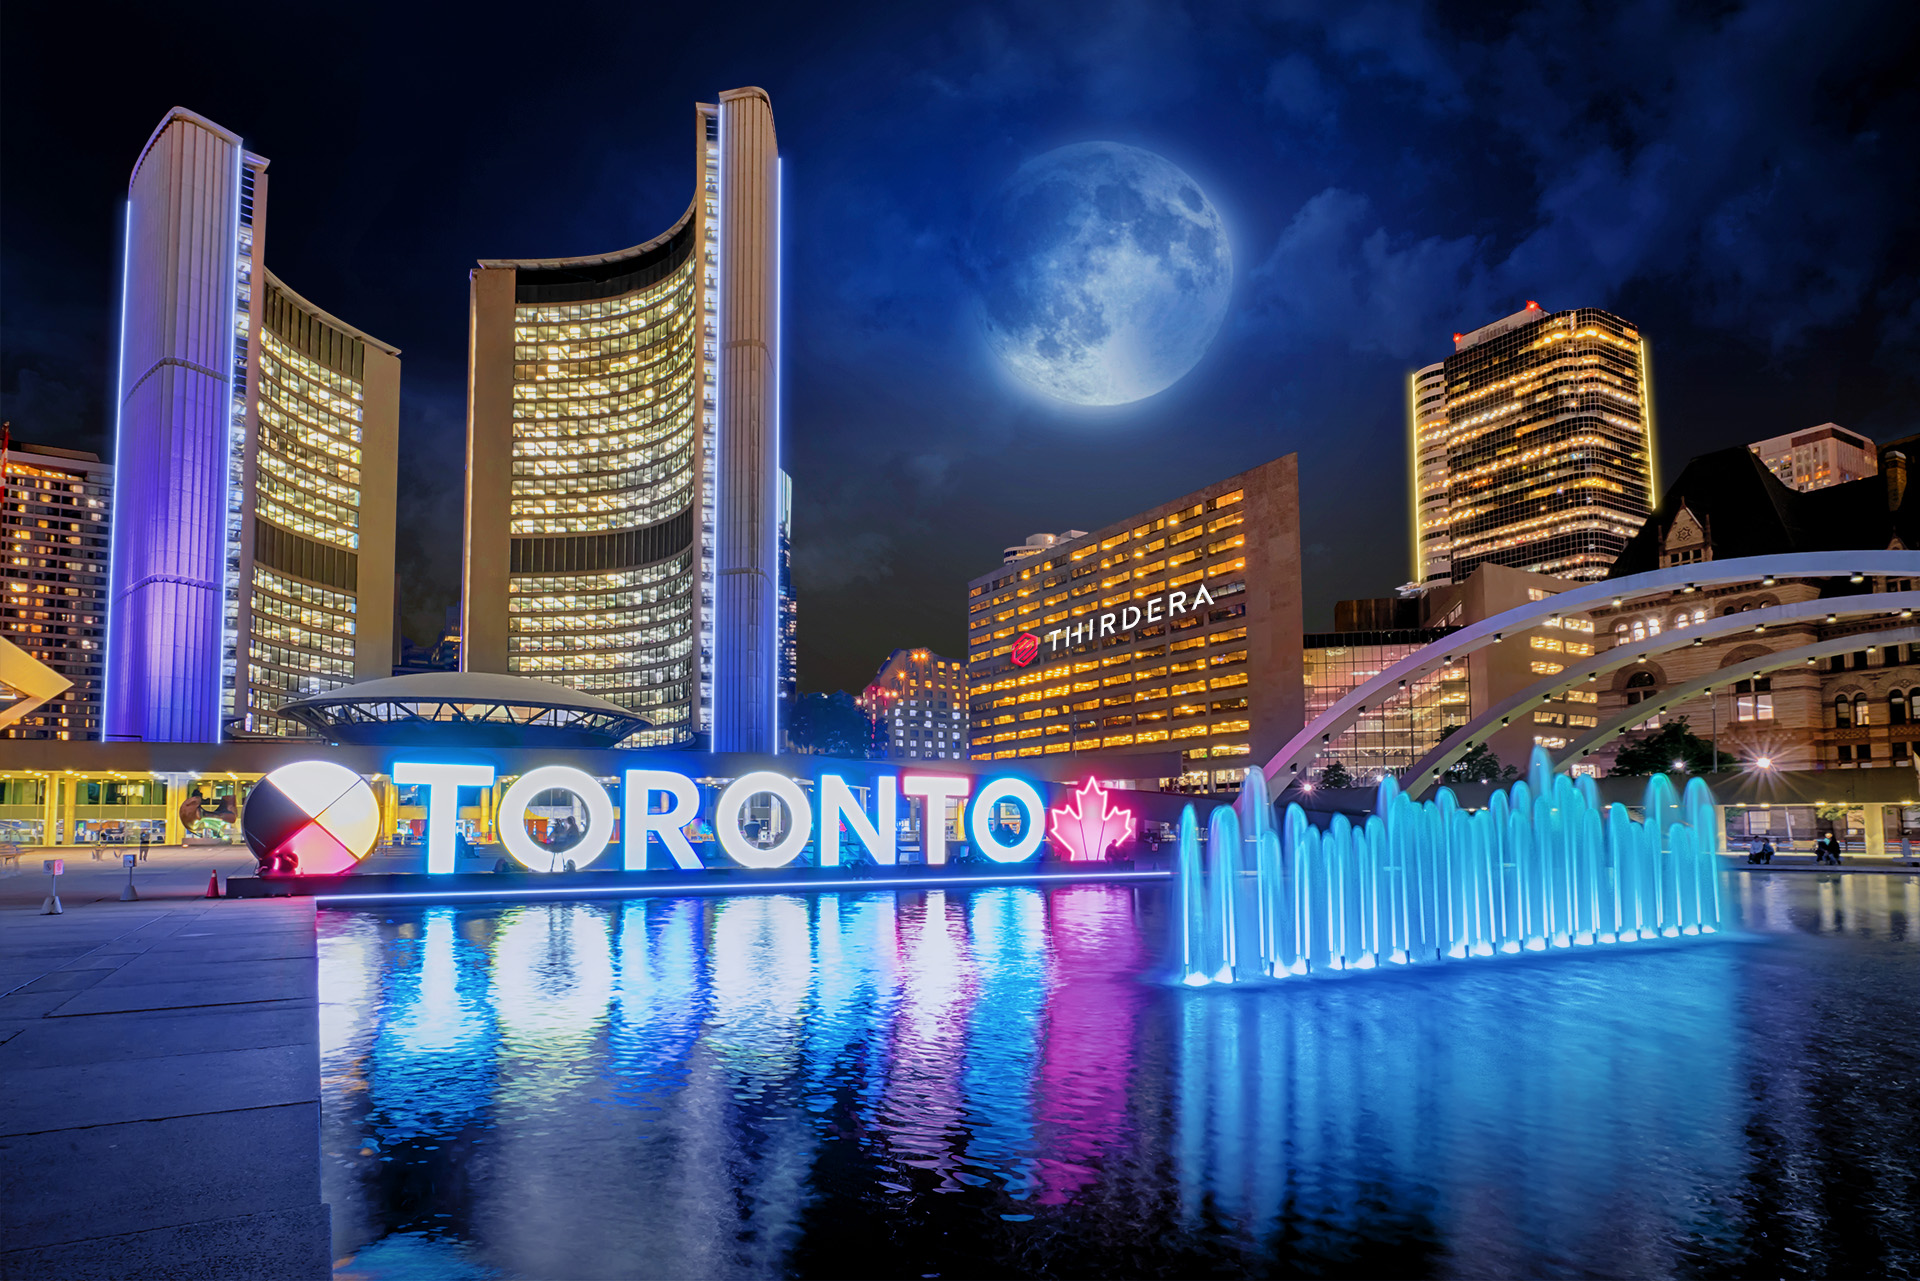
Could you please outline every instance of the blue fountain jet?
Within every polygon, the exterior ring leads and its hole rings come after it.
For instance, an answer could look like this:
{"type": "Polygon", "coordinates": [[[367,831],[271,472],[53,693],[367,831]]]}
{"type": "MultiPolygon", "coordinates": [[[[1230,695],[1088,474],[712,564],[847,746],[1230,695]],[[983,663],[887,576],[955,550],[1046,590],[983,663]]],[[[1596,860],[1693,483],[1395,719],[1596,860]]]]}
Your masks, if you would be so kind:
{"type": "Polygon", "coordinates": [[[1446,787],[1429,802],[1412,801],[1390,776],[1379,783],[1375,812],[1360,825],[1337,813],[1321,831],[1297,804],[1290,804],[1276,833],[1265,777],[1250,770],[1237,807],[1220,806],[1209,816],[1204,850],[1193,806],[1182,814],[1176,862],[1179,981],[1195,987],[1718,932],[1722,917],[1712,797],[1703,779],[1691,779],[1681,795],[1664,773],[1647,782],[1642,821],[1633,820],[1623,804],[1602,805],[1594,780],[1557,775],[1545,750],[1535,748],[1527,778],[1493,794],[1487,807],[1469,814],[1446,787]]]}

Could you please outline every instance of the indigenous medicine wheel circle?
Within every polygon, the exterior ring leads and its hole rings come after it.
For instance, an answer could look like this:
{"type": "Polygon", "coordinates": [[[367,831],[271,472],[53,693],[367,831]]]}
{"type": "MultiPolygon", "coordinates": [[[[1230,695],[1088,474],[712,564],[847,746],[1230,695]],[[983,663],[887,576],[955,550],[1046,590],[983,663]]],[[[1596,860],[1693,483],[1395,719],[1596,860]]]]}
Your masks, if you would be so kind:
{"type": "Polygon", "coordinates": [[[372,850],[380,835],[379,807],[371,787],[354,772],[331,762],[309,761],[284,766],[263,777],[248,796],[242,815],[242,833],[264,873],[324,875],[347,871],[372,850]]]}

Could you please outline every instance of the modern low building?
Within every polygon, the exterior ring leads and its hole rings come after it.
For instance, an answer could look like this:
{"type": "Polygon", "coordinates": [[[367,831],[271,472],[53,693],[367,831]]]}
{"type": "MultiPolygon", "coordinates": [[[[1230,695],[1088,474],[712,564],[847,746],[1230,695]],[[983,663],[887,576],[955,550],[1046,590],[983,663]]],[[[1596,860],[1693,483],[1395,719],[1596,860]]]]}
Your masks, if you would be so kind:
{"type": "Polygon", "coordinates": [[[267,167],[236,134],[184,108],[173,108],[154,132],[134,165],[126,214],[111,561],[103,700],[107,740],[215,742],[227,736],[303,733],[276,713],[286,698],[385,673],[391,668],[399,352],[301,298],[266,269],[267,167]]]}
{"type": "Polygon", "coordinates": [[[1804,491],[1852,482],[1878,474],[1878,452],[1873,442],[1830,422],[1805,431],[1776,436],[1747,446],[1786,487],[1804,491]]]}
{"type": "Polygon", "coordinates": [[[100,738],[105,657],[107,583],[113,468],[93,453],[8,441],[0,446],[0,593],[0,633],[72,685],[0,731],[5,737],[80,740],[100,738]]]}
{"type": "Polygon", "coordinates": [[[874,723],[876,742],[882,743],[884,760],[967,760],[967,679],[964,663],[921,649],[896,649],[861,693],[858,703],[874,723]]]}
{"type": "Polygon", "coordinates": [[[1464,582],[1485,562],[1573,580],[1601,579],[1650,511],[1656,489],[1645,339],[1631,323],[1602,310],[1586,308],[1548,313],[1531,301],[1521,311],[1454,338],[1454,354],[1411,375],[1410,451],[1413,474],[1414,572],[1422,583],[1464,582]]]}
{"type": "Polygon", "coordinates": [[[780,166],[770,102],[763,90],[746,87],[694,107],[694,197],[669,229],[634,247],[578,258],[484,259],[471,274],[468,450],[462,638],[463,669],[531,676],[605,698],[648,719],[632,746],[710,743],[718,750],[777,751],[779,693],[794,619],[781,613],[781,532],[786,491],[779,467],[780,166]]]}
{"type": "Polygon", "coordinates": [[[1060,534],[1038,533],[1029,536],[1024,543],[1008,547],[1003,551],[1003,564],[1011,564],[1035,556],[1044,555],[1061,542],[1069,542],[1085,536],[1086,531],[1070,530],[1060,534]]]}
{"type": "MultiPolygon", "coordinates": [[[[1320,758],[1323,765],[1337,760],[1355,781],[1369,785],[1386,774],[1399,776],[1454,730],[1510,696],[1594,652],[1592,624],[1584,615],[1555,616],[1417,679],[1404,692],[1367,709],[1352,726],[1334,739],[1320,758]]],[[[1338,602],[1335,632],[1308,634],[1304,640],[1304,674],[1308,720],[1318,717],[1352,690],[1450,632],[1569,589],[1573,582],[1483,562],[1465,582],[1404,589],[1397,597],[1338,602]]],[[[1524,770],[1534,745],[1559,749],[1581,730],[1596,725],[1595,693],[1571,689],[1525,717],[1488,735],[1484,743],[1502,765],[1524,770]]]]}
{"type": "MultiPolygon", "coordinates": [[[[1685,719],[1691,732],[1712,740],[1728,762],[1747,767],[1764,758],[1776,770],[1911,768],[1920,729],[1913,702],[1920,689],[1920,646],[1862,646],[1809,664],[1744,675],[1759,656],[1878,630],[1886,623],[1865,618],[1828,622],[1815,616],[1752,633],[1705,640],[1619,671],[1598,690],[1602,717],[1646,703],[1650,712],[1635,730],[1594,753],[1600,767],[1608,768],[1620,749],[1671,720],[1685,719]],[[1728,680],[1703,695],[1675,703],[1666,691],[1724,670],[1728,680]]],[[[1909,488],[1904,441],[1881,447],[1874,474],[1849,482],[1797,490],[1785,486],[1759,453],[1745,447],[1722,450],[1692,459],[1616,564],[1615,576],[1731,558],[1817,551],[1920,548],[1920,497],[1909,488]]],[[[1591,613],[1602,645],[1698,626],[1712,617],[1877,591],[1920,590],[1920,551],[1916,551],[1912,578],[1775,579],[1671,592],[1591,613]]]]}
{"type": "MultiPolygon", "coordinates": [[[[1303,722],[1297,457],[1290,454],[1004,566],[968,584],[968,669],[970,752],[975,761],[1078,754],[1178,753],[1178,772],[1158,778],[1163,789],[1201,792],[1236,791],[1249,765],[1274,753],[1303,722]]],[[[1124,766],[1108,764],[1107,773],[1125,777],[1124,766]]]]}

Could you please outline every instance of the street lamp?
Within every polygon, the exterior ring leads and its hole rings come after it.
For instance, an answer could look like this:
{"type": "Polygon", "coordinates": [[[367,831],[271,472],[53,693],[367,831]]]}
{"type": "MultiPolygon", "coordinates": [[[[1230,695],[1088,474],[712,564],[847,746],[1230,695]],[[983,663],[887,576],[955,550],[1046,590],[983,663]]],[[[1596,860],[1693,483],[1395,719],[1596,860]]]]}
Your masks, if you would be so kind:
{"type": "Polygon", "coordinates": [[[1765,770],[1772,770],[1774,762],[1770,756],[1762,756],[1755,759],[1755,764],[1758,769],[1765,770]]]}

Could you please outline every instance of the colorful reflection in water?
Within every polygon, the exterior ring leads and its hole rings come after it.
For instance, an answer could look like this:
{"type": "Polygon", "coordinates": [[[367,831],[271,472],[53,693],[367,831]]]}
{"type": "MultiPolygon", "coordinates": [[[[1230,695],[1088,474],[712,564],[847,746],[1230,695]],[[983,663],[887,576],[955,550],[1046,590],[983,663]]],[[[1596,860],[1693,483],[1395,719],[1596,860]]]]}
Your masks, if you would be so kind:
{"type": "Polygon", "coordinates": [[[326,1179],[341,1277],[1185,1275],[1224,1272],[1426,1275],[1913,1273],[1917,1267],[1913,1028],[1920,1025],[1920,877],[1731,876],[1726,899],[1750,925],[1746,938],[1256,990],[1183,992],[1144,980],[1166,962],[1166,889],[1082,886],[321,913],[326,1179]]]}

